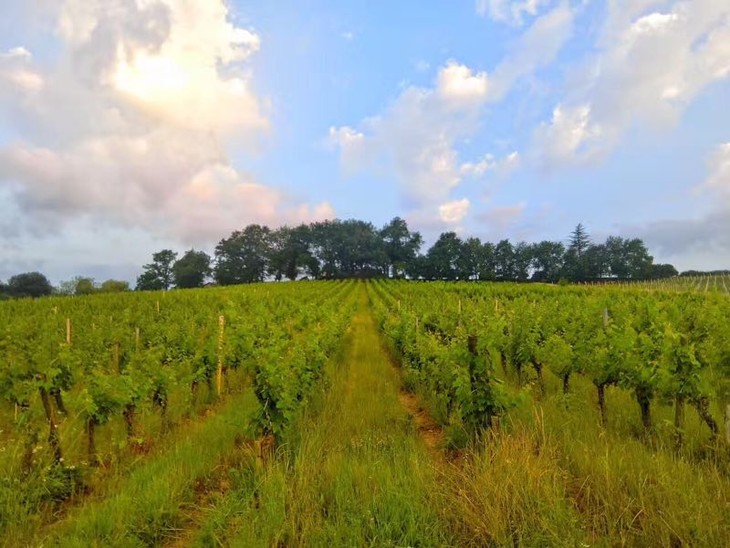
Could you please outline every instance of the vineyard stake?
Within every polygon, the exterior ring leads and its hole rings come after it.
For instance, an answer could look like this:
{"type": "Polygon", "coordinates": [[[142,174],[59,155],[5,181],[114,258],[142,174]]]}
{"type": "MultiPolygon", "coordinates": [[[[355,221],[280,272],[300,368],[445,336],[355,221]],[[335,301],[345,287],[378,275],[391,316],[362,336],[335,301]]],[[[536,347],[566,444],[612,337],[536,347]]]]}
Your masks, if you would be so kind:
{"type": "Polygon", "coordinates": [[[223,372],[223,350],[224,336],[225,320],[225,316],[221,314],[219,317],[219,327],[218,350],[217,378],[217,393],[220,398],[222,390],[222,384],[223,380],[222,376],[223,372]]]}
{"type": "Polygon", "coordinates": [[[66,318],[66,343],[71,346],[71,322],[70,318],[66,318]]]}

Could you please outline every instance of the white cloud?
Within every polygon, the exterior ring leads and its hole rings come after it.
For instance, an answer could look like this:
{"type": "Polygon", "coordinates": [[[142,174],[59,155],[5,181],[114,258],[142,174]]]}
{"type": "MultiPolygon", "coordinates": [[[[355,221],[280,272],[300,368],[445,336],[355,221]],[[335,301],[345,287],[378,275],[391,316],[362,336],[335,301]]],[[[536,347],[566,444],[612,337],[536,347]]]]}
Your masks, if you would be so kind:
{"type": "Polygon", "coordinates": [[[266,101],[254,94],[249,59],[260,47],[260,38],[253,30],[232,25],[224,0],[110,2],[106,0],[66,0],[58,9],[58,36],[62,47],[56,66],[42,70],[34,65],[31,54],[21,47],[0,56],[0,82],[15,81],[14,91],[6,95],[0,90],[0,108],[13,112],[22,123],[15,128],[16,141],[0,149],[0,188],[4,185],[34,230],[53,229],[80,217],[102,219],[126,228],[135,227],[188,244],[214,241],[252,221],[273,225],[334,216],[328,203],[309,207],[281,191],[261,184],[233,167],[226,150],[230,146],[253,154],[269,129],[266,101]],[[17,78],[20,68],[35,77],[17,78]]]}
{"type": "Polygon", "coordinates": [[[695,196],[687,196],[688,218],[659,220],[640,225],[628,225],[624,227],[623,233],[641,237],[647,244],[651,250],[659,255],[658,261],[676,262],[679,269],[709,269],[728,268],[730,255],[730,142],[718,145],[709,155],[707,165],[707,178],[692,191],[702,190],[708,193],[713,200],[711,206],[700,214],[700,208],[689,205],[695,196]]]}
{"type": "MultiPolygon", "coordinates": [[[[708,178],[701,187],[729,198],[730,198],[730,142],[719,145],[712,153],[708,162],[708,166],[710,174],[708,178]]],[[[727,206],[730,207],[730,202],[727,206]]]]}
{"type": "Polygon", "coordinates": [[[459,200],[451,201],[440,205],[438,211],[440,220],[447,224],[456,224],[462,221],[469,211],[470,203],[468,199],[464,198],[459,200]]]}
{"type": "Polygon", "coordinates": [[[602,151],[600,139],[603,135],[602,128],[591,121],[591,107],[587,105],[581,105],[570,107],[559,105],[554,110],[550,123],[541,125],[536,132],[535,139],[538,149],[542,155],[540,159],[543,164],[550,165],[556,163],[576,161],[589,161],[596,157],[602,151]]]}
{"type": "Polygon", "coordinates": [[[30,52],[23,47],[16,47],[4,53],[0,53],[0,88],[0,100],[4,95],[13,96],[18,93],[32,93],[37,92],[44,86],[44,80],[42,76],[32,68],[32,56],[30,52]]]}
{"type": "Polygon", "coordinates": [[[484,102],[487,96],[488,88],[488,80],[485,72],[475,73],[467,66],[451,61],[438,73],[437,92],[446,103],[451,104],[456,108],[461,109],[469,108],[473,105],[478,106],[484,102]]]}
{"type": "MultiPolygon", "coordinates": [[[[341,151],[341,160],[346,172],[367,168],[382,174],[393,174],[398,182],[408,205],[423,211],[434,211],[434,205],[442,203],[459,184],[464,176],[478,177],[490,169],[489,159],[463,164],[459,162],[458,146],[477,132],[484,106],[501,101],[520,80],[553,61],[572,32],[574,13],[567,4],[562,4],[537,18],[491,75],[452,60],[440,68],[433,87],[427,88],[412,86],[405,87],[394,101],[380,115],[364,119],[355,130],[349,126],[330,128],[328,142],[337,144],[341,151]]],[[[520,164],[516,154],[500,164],[506,172],[520,164]]]]}
{"type": "Polygon", "coordinates": [[[477,217],[478,221],[486,228],[485,232],[491,239],[495,240],[505,238],[508,231],[522,218],[527,207],[526,202],[521,202],[517,204],[506,206],[494,206],[478,214],[477,217]]]}
{"type": "Polygon", "coordinates": [[[596,45],[597,52],[585,59],[580,71],[571,81],[568,93],[555,110],[565,116],[553,116],[553,121],[537,130],[536,140],[537,154],[546,159],[549,165],[584,161],[586,156],[580,146],[573,146],[579,136],[592,141],[593,158],[599,158],[611,151],[626,131],[638,123],[658,130],[673,126],[690,103],[712,83],[730,76],[730,4],[724,0],[684,0],[671,2],[646,1],[629,3],[611,2],[605,22],[596,45]],[[557,134],[566,137],[565,125],[576,127],[574,140],[566,139],[567,145],[556,148],[546,135],[557,134]]]}
{"type": "Polygon", "coordinates": [[[491,77],[492,87],[490,91],[491,100],[498,101],[504,98],[519,80],[532,74],[537,70],[553,62],[565,44],[572,35],[575,16],[575,11],[566,3],[558,6],[536,19],[532,25],[522,34],[506,57],[495,69],[491,77]]]}
{"type": "Polygon", "coordinates": [[[364,119],[359,130],[346,126],[329,129],[328,142],[337,145],[341,152],[341,160],[347,172],[365,168],[393,173],[401,186],[406,200],[417,207],[442,202],[461,181],[456,144],[476,131],[481,110],[486,101],[486,76],[451,60],[439,71],[434,88],[406,87],[381,116],[364,119]]]}
{"type": "Polygon", "coordinates": [[[460,165],[460,173],[463,177],[480,178],[489,172],[496,172],[502,175],[508,174],[519,166],[520,160],[520,156],[518,152],[514,151],[505,157],[499,160],[491,154],[487,154],[479,162],[467,162],[460,165]]]}
{"type": "Polygon", "coordinates": [[[525,16],[535,17],[543,8],[552,4],[554,0],[522,0],[518,1],[510,0],[476,0],[475,7],[477,14],[481,16],[487,16],[495,21],[520,26],[524,23],[525,16]]]}

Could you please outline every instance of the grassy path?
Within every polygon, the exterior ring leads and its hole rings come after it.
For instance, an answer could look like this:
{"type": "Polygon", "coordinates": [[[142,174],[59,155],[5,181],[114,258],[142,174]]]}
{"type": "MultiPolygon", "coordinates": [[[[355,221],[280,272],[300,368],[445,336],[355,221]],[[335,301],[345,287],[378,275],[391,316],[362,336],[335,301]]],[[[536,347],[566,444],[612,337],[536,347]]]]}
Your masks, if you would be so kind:
{"type": "Polygon", "coordinates": [[[101,500],[91,500],[72,510],[67,518],[53,526],[42,545],[79,546],[145,546],[156,545],[173,536],[182,523],[185,506],[196,500],[194,489],[196,482],[212,474],[221,463],[234,457],[238,451],[234,443],[255,407],[255,397],[248,391],[229,400],[216,414],[194,428],[186,438],[180,440],[161,456],[140,466],[121,482],[118,491],[101,500]]]}
{"type": "Polygon", "coordinates": [[[438,475],[427,446],[418,434],[417,426],[400,401],[399,378],[383,349],[364,291],[361,287],[360,305],[339,356],[328,365],[329,386],[311,406],[309,416],[303,418],[269,463],[234,472],[236,487],[218,502],[201,525],[196,542],[199,546],[229,545],[234,546],[435,546],[454,545],[431,498],[438,475]]]}

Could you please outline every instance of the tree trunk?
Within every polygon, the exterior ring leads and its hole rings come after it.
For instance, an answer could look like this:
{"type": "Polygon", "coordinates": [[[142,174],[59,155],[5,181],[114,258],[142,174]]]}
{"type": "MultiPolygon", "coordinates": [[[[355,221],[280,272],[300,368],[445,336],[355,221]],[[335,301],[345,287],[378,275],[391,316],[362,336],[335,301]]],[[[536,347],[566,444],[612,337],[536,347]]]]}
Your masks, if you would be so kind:
{"type": "Polygon", "coordinates": [[[682,395],[675,395],[675,419],[674,423],[675,429],[676,444],[678,449],[682,448],[685,425],[685,397],[682,395]]]}
{"type": "Polygon", "coordinates": [[[701,419],[705,422],[712,432],[712,437],[714,438],[718,435],[719,431],[718,425],[712,416],[709,410],[709,398],[705,396],[701,396],[694,399],[693,404],[694,404],[701,419]]]}
{"type": "Polygon", "coordinates": [[[569,389],[570,373],[567,373],[562,376],[563,391],[564,395],[569,393],[569,389]]]}
{"type": "Polygon", "coordinates": [[[57,464],[63,461],[59,435],[56,423],[56,419],[48,390],[40,386],[39,391],[49,427],[49,434],[48,441],[53,453],[54,461],[57,464]]]}
{"type": "Polygon", "coordinates": [[[68,414],[63,400],[62,394],[60,389],[55,388],[50,391],[50,393],[54,398],[56,405],[56,407],[61,414],[66,415],[68,414]]]}
{"type": "Polygon", "coordinates": [[[124,409],[123,414],[124,419],[126,426],[127,435],[128,441],[135,437],[135,426],[134,422],[135,414],[136,409],[134,404],[127,404],[124,409]]]}
{"type": "Polygon", "coordinates": [[[93,417],[88,417],[86,424],[87,433],[88,449],[88,458],[90,466],[98,466],[99,463],[98,456],[95,445],[95,428],[97,424],[97,420],[93,417]]]}
{"type": "Polygon", "coordinates": [[[542,398],[545,394],[545,387],[543,375],[543,365],[535,360],[532,360],[532,365],[536,373],[538,384],[540,391],[540,395],[542,398]]]}
{"type": "Polygon", "coordinates": [[[500,350],[500,365],[503,373],[507,378],[507,358],[504,352],[500,350]]]}
{"type": "Polygon", "coordinates": [[[518,387],[522,387],[523,382],[522,365],[518,363],[514,365],[516,366],[515,367],[517,374],[518,387]]]}
{"type": "Polygon", "coordinates": [[[39,439],[38,432],[33,428],[29,427],[27,433],[24,445],[24,449],[21,464],[22,474],[27,475],[32,473],[34,450],[38,443],[39,439]]]}
{"type": "Polygon", "coordinates": [[[652,427],[651,410],[651,401],[650,392],[643,388],[637,388],[635,392],[637,401],[640,408],[642,424],[646,432],[650,431],[652,427]]]}
{"type": "Polygon", "coordinates": [[[605,428],[607,424],[607,415],[605,397],[605,384],[596,385],[598,397],[598,404],[600,415],[601,427],[605,428]]]}

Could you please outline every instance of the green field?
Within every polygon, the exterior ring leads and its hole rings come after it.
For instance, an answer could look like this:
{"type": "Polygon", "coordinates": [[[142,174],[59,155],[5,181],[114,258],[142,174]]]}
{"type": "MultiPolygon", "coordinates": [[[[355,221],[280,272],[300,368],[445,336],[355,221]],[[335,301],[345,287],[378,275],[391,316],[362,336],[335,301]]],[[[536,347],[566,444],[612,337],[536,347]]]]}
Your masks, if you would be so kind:
{"type": "Polygon", "coordinates": [[[256,284],[234,287],[0,302],[0,478],[0,538],[5,546],[725,546],[730,543],[730,303],[726,293],[646,286],[612,287],[386,281],[327,281],[256,284]]]}

